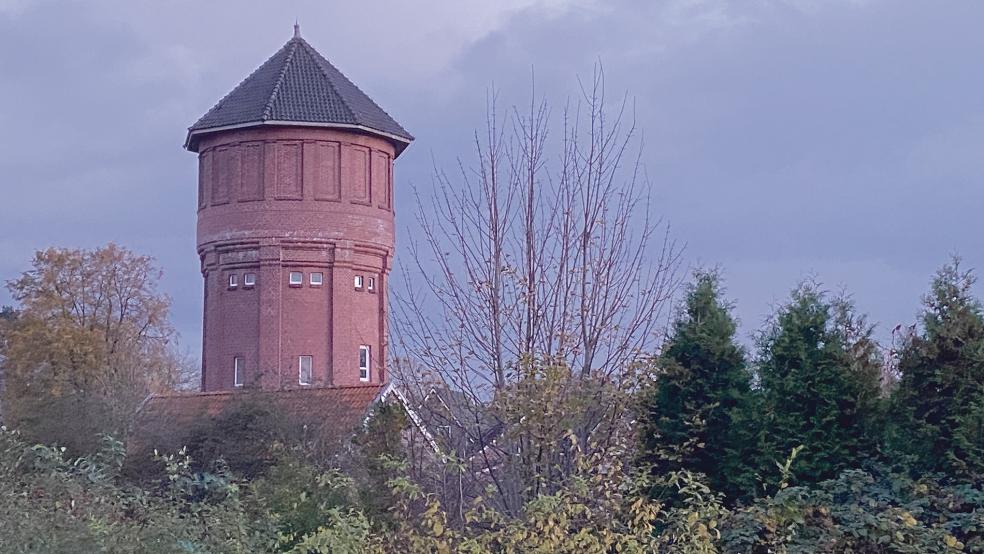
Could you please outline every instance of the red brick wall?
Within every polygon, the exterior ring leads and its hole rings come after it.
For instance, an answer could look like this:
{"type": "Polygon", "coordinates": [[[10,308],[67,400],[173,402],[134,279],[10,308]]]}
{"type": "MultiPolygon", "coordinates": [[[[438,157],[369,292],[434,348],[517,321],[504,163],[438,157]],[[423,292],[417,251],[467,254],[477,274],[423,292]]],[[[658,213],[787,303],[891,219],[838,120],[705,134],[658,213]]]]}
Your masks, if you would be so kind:
{"type": "Polygon", "coordinates": [[[205,284],[202,390],[207,391],[233,389],[233,357],[242,356],[246,386],[271,390],[298,387],[298,356],[313,356],[313,386],[358,384],[358,346],[369,345],[372,352],[371,383],[386,381],[386,282],[394,247],[394,215],[392,207],[392,161],[396,150],[388,140],[353,132],[303,127],[263,127],[217,133],[200,140],[198,247],[205,284]],[[375,292],[354,289],[354,276],[375,279],[375,292]],[[303,272],[303,284],[296,288],[287,282],[290,271],[303,272]],[[242,282],[245,273],[256,273],[256,286],[247,289],[242,282]],[[310,285],[311,272],[324,273],[321,287],[310,285]],[[235,273],[240,284],[234,289],[228,288],[228,274],[235,273]]]}

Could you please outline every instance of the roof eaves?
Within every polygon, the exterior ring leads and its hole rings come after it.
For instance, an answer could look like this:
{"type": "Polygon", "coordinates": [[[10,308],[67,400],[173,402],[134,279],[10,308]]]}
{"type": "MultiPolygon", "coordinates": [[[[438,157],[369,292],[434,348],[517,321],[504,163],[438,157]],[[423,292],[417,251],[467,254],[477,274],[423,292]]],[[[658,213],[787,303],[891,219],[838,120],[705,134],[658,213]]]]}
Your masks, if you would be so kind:
{"type": "Polygon", "coordinates": [[[286,49],[290,46],[290,41],[284,45],[243,79],[217,102],[201,117],[189,128],[189,130],[198,128],[205,120],[217,110],[222,108],[237,91],[241,90],[243,86],[257,78],[265,67],[279,56],[286,49]]]}
{"type": "MultiPolygon", "coordinates": [[[[399,389],[394,386],[393,383],[388,383],[380,392],[376,399],[371,403],[370,408],[380,402],[384,402],[391,395],[395,396],[407,414],[411,421],[419,430],[433,450],[442,460],[447,461],[447,456],[441,450],[433,436],[429,431],[422,419],[411,406],[409,402],[399,389]]],[[[368,421],[368,414],[364,423],[368,421]]]]}
{"type": "MultiPolygon", "coordinates": [[[[326,67],[329,66],[337,73],[339,78],[344,80],[394,124],[403,134],[399,136],[401,141],[409,144],[415,138],[395,120],[389,113],[376,103],[359,87],[308,43],[302,39],[298,39],[306,46],[309,55],[311,55],[322,74],[354,121],[364,125],[365,122],[361,116],[362,112],[353,109],[347,96],[341,93],[326,67]]],[[[387,134],[397,136],[396,133],[387,132],[387,134]]],[[[382,131],[377,129],[378,133],[382,131]]]]}
{"type": "Polygon", "coordinates": [[[193,138],[215,132],[248,128],[266,125],[330,128],[361,131],[366,133],[384,137],[402,145],[396,152],[397,157],[410,144],[411,139],[364,125],[350,124],[276,120],[266,120],[262,121],[255,121],[198,129],[190,128],[183,147],[188,150],[193,150],[193,138]]]}

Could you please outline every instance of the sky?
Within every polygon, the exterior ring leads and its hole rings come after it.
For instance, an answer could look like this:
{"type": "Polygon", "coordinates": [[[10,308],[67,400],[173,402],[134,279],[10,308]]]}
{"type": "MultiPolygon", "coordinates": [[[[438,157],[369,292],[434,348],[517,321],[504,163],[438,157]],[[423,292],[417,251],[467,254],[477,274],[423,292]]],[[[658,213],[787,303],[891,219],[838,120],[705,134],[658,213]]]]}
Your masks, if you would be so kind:
{"type": "MultiPolygon", "coordinates": [[[[801,279],[814,277],[831,290],[846,290],[886,335],[897,324],[913,323],[934,271],[956,253],[968,268],[984,266],[984,73],[982,69],[984,2],[893,0],[550,0],[369,2],[287,1],[0,0],[0,282],[28,270],[33,251],[51,246],[92,248],[113,241],[155,258],[165,274],[160,288],[173,298],[173,319],[188,354],[199,356],[202,306],[201,279],[195,247],[197,160],[182,147],[187,127],[290,38],[296,18],[306,39],[417,137],[395,165],[399,263],[413,237],[414,189],[429,190],[434,167],[451,167],[470,155],[472,132],[483,124],[486,93],[493,82],[503,103],[528,103],[531,72],[535,73],[537,95],[561,106],[600,61],[608,89],[629,93],[646,146],[642,157],[657,212],[671,224],[673,237],[685,245],[685,265],[721,267],[746,340],[801,279]]],[[[13,303],[4,289],[0,304],[13,303]]]]}

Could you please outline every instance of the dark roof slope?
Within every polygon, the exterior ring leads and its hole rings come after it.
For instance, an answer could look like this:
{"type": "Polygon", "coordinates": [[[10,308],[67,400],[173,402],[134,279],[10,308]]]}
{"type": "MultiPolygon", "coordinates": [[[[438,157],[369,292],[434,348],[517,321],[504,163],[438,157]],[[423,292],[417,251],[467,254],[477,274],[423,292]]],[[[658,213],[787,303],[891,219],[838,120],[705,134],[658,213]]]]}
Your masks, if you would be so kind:
{"type": "Polygon", "coordinates": [[[198,135],[232,126],[296,123],[359,128],[380,134],[397,142],[399,151],[414,138],[408,132],[300,36],[294,37],[190,127],[186,147],[195,151],[198,135]]]}

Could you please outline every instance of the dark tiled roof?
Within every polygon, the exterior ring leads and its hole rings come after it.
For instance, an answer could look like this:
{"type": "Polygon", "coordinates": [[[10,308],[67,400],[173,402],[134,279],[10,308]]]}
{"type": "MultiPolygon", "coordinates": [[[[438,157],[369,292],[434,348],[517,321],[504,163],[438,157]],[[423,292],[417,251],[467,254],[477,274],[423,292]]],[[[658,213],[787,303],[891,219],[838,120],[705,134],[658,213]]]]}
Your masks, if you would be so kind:
{"type": "Polygon", "coordinates": [[[415,409],[420,417],[422,426],[426,427],[433,437],[440,449],[455,452],[458,456],[468,459],[480,453],[482,449],[494,443],[503,432],[504,424],[496,418],[486,406],[473,402],[467,394],[442,387],[433,387],[415,409]]]}
{"type": "Polygon", "coordinates": [[[197,136],[210,130],[231,126],[280,122],[291,122],[311,124],[354,126],[377,132],[405,145],[414,139],[408,132],[302,38],[297,35],[222,99],[190,128],[186,147],[195,150],[197,136]]]}
{"type": "Polygon", "coordinates": [[[180,441],[190,429],[232,414],[246,406],[260,406],[276,416],[277,420],[296,428],[304,427],[322,434],[324,438],[345,439],[357,429],[385,389],[385,384],[345,387],[313,388],[279,391],[238,391],[203,393],[184,393],[152,396],[142,405],[133,434],[139,441],[153,447],[168,446],[169,442],[180,441]]]}

